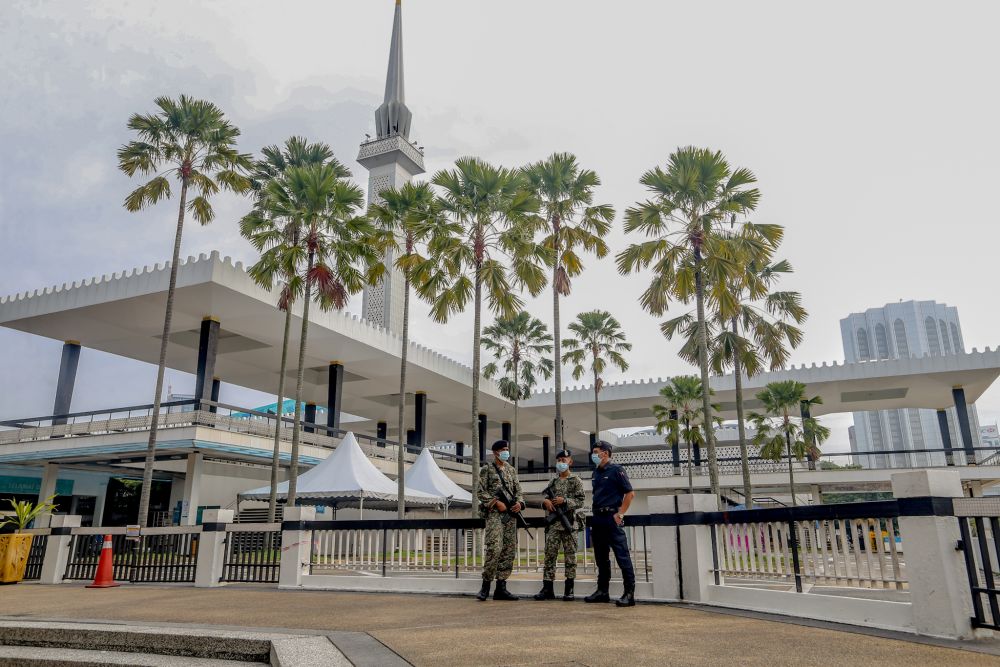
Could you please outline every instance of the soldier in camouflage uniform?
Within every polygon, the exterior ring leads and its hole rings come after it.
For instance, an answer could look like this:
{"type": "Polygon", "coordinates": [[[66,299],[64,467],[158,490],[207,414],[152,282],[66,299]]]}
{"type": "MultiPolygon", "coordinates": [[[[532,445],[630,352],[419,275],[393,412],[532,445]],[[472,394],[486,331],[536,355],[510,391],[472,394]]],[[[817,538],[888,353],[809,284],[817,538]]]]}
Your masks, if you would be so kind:
{"type": "Polygon", "coordinates": [[[561,507],[573,525],[574,530],[568,532],[560,520],[553,521],[545,530],[545,560],[542,590],[534,596],[535,600],[555,599],[554,586],[555,571],[560,549],[564,552],[565,576],[564,601],[574,601],[574,582],[576,570],[576,559],[577,537],[575,512],[585,503],[585,491],[580,477],[570,472],[570,467],[572,463],[571,454],[568,450],[560,450],[556,456],[556,468],[559,474],[551,480],[547,488],[552,490],[553,499],[546,498],[543,502],[543,507],[550,513],[555,512],[557,507],[561,507]]]}
{"type": "Polygon", "coordinates": [[[517,546],[517,523],[514,515],[524,509],[524,499],[516,471],[507,461],[510,453],[507,440],[497,440],[492,447],[494,461],[481,467],[478,490],[478,499],[481,515],[485,517],[485,529],[484,534],[485,550],[482,587],[476,598],[481,601],[488,599],[492,580],[497,579],[494,600],[517,600],[518,598],[507,590],[506,581],[511,573],[517,546]],[[507,495],[514,500],[513,507],[508,507],[497,498],[499,489],[505,489],[507,495]]]}

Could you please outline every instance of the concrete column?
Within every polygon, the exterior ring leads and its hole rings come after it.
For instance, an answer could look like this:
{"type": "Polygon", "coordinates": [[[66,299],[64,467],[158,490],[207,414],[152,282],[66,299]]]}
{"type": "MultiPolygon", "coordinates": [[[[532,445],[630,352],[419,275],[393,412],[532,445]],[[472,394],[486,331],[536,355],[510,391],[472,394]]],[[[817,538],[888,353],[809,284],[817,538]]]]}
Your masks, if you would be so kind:
{"type": "Polygon", "coordinates": [[[338,361],[332,361],[329,365],[328,389],[327,404],[327,427],[334,429],[340,429],[341,419],[342,388],[344,373],[344,366],[338,361]]]}
{"type": "Polygon", "coordinates": [[[103,525],[103,516],[106,504],[108,484],[111,478],[110,478],[99,483],[99,490],[96,496],[95,503],[94,514],[92,522],[92,527],[99,527],[103,525]]]}
{"type": "MultiPolygon", "coordinates": [[[[680,529],[681,548],[680,553],[681,565],[680,569],[683,582],[683,595],[685,600],[695,602],[709,602],[709,586],[715,584],[715,574],[711,570],[713,562],[712,549],[712,527],[705,525],[682,525],[680,529]]],[[[677,496],[679,514],[694,512],[711,512],[718,511],[717,497],[706,494],[682,494],[677,496]]]]}
{"type": "Polygon", "coordinates": [[[312,537],[312,531],[303,529],[299,523],[315,520],[315,507],[309,506],[294,506],[284,508],[282,527],[281,557],[279,568],[279,588],[297,588],[302,586],[302,575],[308,574],[312,537]]]}
{"type": "Polygon", "coordinates": [[[478,434],[479,458],[481,463],[485,461],[485,450],[487,430],[487,415],[482,413],[478,414],[478,425],[479,429],[478,434]]]}
{"type": "MultiPolygon", "coordinates": [[[[56,494],[56,490],[59,471],[59,464],[51,463],[46,463],[43,467],[43,472],[40,489],[36,503],[44,502],[56,494]]],[[[35,528],[44,528],[49,526],[52,514],[47,512],[39,515],[35,522],[35,528]]],[[[70,507],[57,508],[69,514],[70,507]]]]}
{"type": "MultiPolygon", "coordinates": [[[[962,553],[955,548],[960,538],[958,521],[954,517],[918,516],[904,516],[899,518],[902,542],[905,553],[915,631],[919,634],[964,639],[972,637],[971,616],[971,593],[962,553]]],[[[963,497],[962,487],[958,470],[908,470],[891,475],[892,492],[897,499],[935,497],[963,497]]]]}
{"type": "Polygon", "coordinates": [[[947,411],[943,409],[936,410],[938,421],[940,434],[946,458],[946,464],[949,466],[955,466],[954,462],[953,449],[948,421],[947,411]]]}
{"type": "Polygon", "coordinates": [[[201,480],[203,465],[203,455],[199,452],[188,453],[186,472],[184,481],[180,525],[196,525],[197,517],[197,509],[199,504],[201,480]]]}
{"type": "Polygon", "coordinates": [[[960,435],[965,452],[966,465],[976,465],[976,459],[968,409],[965,397],[965,393],[963,387],[954,387],[952,391],[959,428],[960,435]]]}
{"type": "MultiPolygon", "coordinates": [[[[195,393],[195,401],[201,401],[212,396],[212,382],[215,375],[215,368],[218,346],[220,324],[218,320],[210,316],[204,318],[201,324],[199,342],[195,393]]],[[[202,409],[200,403],[196,405],[196,409],[202,409]]]]}
{"type": "MultiPolygon", "coordinates": [[[[306,403],[303,419],[304,423],[312,424],[316,424],[316,415],[317,407],[315,403],[306,403]]],[[[311,426],[303,426],[303,431],[311,433],[315,432],[315,428],[311,426]]]]}
{"type": "Polygon", "coordinates": [[[51,523],[51,533],[48,539],[42,565],[39,582],[45,584],[58,584],[62,582],[69,556],[72,528],[81,526],[81,517],[73,515],[53,515],[51,523]]]}
{"type": "MultiPolygon", "coordinates": [[[[79,341],[67,340],[63,345],[59,372],[53,406],[53,415],[64,415],[70,412],[81,347],[79,341]]],[[[52,424],[66,424],[66,418],[52,420],[52,424]]]]}
{"type": "Polygon", "coordinates": [[[822,494],[820,485],[815,484],[811,486],[811,495],[813,500],[813,504],[818,505],[824,504],[822,498],[822,494]]]}
{"type": "MultiPolygon", "coordinates": [[[[212,403],[217,403],[219,400],[221,385],[221,380],[218,376],[212,378],[211,399],[212,403]]],[[[214,405],[209,408],[210,413],[216,413],[218,408],[214,405]]]]}
{"type": "MultiPolygon", "coordinates": [[[[679,527],[666,526],[646,528],[649,543],[649,556],[652,560],[652,582],[653,586],[652,597],[656,600],[676,600],[683,599],[680,591],[678,538],[679,527]]],[[[652,496],[648,498],[648,510],[650,514],[675,514],[676,495],[665,495],[663,496],[652,496]]]]}
{"type": "Polygon", "coordinates": [[[427,394],[422,391],[416,391],[414,397],[414,418],[416,435],[415,446],[422,448],[426,447],[427,394]]]}
{"type": "MultiPolygon", "coordinates": [[[[387,422],[383,421],[378,421],[376,427],[376,437],[383,441],[387,438],[387,422]]],[[[378,446],[385,446],[385,442],[380,442],[378,446]]]]}
{"type": "Polygon", "coordinates": [[[542,457],[544,471],[547,472],[550,470],[550,437],[546,435],[542,439],[543,459],[542,457]]]}
{"type": "Polygon", "coordinates": [[[195,581],[195,587],[217,587],[221,585],[225,555],[226,526],[234,521],[234,509],[208,509],[203,512],[203,526],[200,538],[196,564],[195,581]]]}
{"type": "Polygon", "coordinates": [[[511,422],[503,421],[501,424],[501,439],[506,440],[509,444],[512,438],[512,427],[511,422]]]}

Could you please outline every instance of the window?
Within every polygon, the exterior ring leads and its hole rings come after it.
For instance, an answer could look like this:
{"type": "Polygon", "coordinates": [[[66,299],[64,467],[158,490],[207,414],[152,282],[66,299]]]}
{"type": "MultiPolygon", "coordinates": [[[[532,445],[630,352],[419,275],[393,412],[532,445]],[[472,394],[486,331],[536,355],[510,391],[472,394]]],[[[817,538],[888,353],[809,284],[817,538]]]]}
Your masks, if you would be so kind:
{"type": "Polygon", "coordinates": [[[941,350],[939,341],[937,324],[933,318],[929,316],[925,320],[925,326],[927,338],[928,349],[931,355],[936,356],[941,356],[941,350]]]}
{"type": "Polygon", "coordinates": [[[909,358],[910,354],[907,341],[905,326],[902,320],[898,318],[895,321],[893,326],[896,346],[897,356],[901,358],[909,358]]]}
{"type": "Polygon", "coordinates": [[[858,356],[861,361],[866,361],[872,359],[869,341],[866,329],[861,328],[857,330],[857,336],[858,356]]]}
{"type": "Polygon", "coordinates": [[[888,343],[884,324],[878,323],[875,328],[875,338],[877,351],[879,359],[888,359],[890,355],[889,354],[888,343]]]}
{"type": "Polygon", "coordinates": [[[964,353],[964,345],[962,342],[957,325],[955,323],[951,323],[950,326],[953,346],[956,353],[964,353]]]}
{"type": "Polygon", "coordinates": [[[940,327],[941,339],[943,345],[944,353],[950,355],[952,352],[948,331],[948,329],[944,320],[940,320],[939,323],[940,327]]]}

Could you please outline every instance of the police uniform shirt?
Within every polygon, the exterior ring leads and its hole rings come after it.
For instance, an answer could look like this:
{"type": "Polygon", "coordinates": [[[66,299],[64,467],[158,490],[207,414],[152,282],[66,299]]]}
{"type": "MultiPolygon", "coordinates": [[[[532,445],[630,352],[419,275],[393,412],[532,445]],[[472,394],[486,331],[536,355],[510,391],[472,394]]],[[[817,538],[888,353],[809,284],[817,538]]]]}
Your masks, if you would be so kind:
{"type": "Polygon", "coordinates": [[[592,478],[593,492],[593,506],[595,510],[602,508],[620,508],[625,495],[633,490],[631,483],[623,467],[614,463],[609,463],[602,468],[595,468],[592,478]]]}

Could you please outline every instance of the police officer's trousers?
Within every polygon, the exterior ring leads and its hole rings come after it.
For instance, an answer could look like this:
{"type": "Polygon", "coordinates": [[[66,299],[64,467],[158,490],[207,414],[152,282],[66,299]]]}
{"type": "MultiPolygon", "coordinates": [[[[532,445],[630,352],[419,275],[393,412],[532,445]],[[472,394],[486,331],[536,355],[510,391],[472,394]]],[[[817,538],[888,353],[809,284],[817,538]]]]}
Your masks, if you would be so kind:
{"type": "Polygon", "coordinates": [[[626,589],[634,589],[635,583],[635,574],[624,529],[617,525],[612,514],[594,514],[591,532],[591,537],[595,562],[598,568],[598,590],[607,592],[611,576],[611,568],[609,550],[614,551],[616,561],[622,573],[623,582],[626,589]]]}

